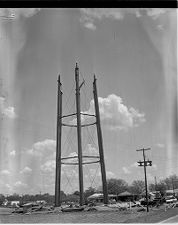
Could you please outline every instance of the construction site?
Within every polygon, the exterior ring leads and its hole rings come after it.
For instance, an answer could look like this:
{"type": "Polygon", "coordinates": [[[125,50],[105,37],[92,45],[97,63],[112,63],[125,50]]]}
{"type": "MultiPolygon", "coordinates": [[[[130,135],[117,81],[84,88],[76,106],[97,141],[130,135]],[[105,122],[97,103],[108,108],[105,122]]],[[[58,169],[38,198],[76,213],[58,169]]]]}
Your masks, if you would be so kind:
{"type": "Polygon", "coordinates": [[[176,35],[177,29],[177,10],[170,8],[26,8],[1,8],[0,13],[0,223],[159,223],[176,222],[178,217],[178,163],[177,88],[176,35]]]}

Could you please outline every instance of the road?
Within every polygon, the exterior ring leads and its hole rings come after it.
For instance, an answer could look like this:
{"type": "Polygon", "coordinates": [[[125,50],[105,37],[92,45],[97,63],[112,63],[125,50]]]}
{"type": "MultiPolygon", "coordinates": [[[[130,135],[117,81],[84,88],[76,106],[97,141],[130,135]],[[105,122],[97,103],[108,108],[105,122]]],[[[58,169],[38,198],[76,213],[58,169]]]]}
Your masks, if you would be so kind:
{"type": "Polygon", "coordinates": [[[170,218],[160,222],[161,223],[178,223],[178,215],[177,215],[175,216],[174,216],[170,218]]]}

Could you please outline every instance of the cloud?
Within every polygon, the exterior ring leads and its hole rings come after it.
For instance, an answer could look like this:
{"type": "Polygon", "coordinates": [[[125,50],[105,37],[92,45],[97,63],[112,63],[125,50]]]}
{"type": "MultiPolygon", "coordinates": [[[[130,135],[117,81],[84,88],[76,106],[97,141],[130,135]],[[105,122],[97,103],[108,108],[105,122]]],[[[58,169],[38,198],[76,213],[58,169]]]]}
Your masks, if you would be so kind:
{"type": "Polygon", "coordinates": [[[111,8],[87,8],[82,8],[81,10],[80,8],[81,14],[80,22],[88,29],[96,30],[96,26],[93,24],[97,21],[95,20],[100,20],[106,18],[112,19],[115,20],[122,20],[126,14],[132,14],[136,16],[138,18],[144,15],[143,12],[146,12],[146,15],[154,19],[160,18],[158,17],[168,11],[168,9],[154,8],[111,8]]]}
{"type": "Polygon", "coordinates": [[[138,168],[138,166],[137,162],[134,162],[134,163],[126,167],[127,166],[122,167],[122,169],[125,175],[126,174],[131,174],[132,173],[134,168],[138,168]]]}
{"type": "Polygon", "coordinates": [[[92,30],[96,30],[96,26],[91,22],[87,21],[85,24],[85,27],[92,30]]]}
{"type": "Polygon", "coordinates": [[[156,19],[161,15],[167,12],[168,10],[169,9],[159,8],[150,8],[148,9],[144,9],[147,11],[147,15],[153,18],[154,19],[156,19]]]}
{"type": "Polygon", "coordinates": [[[47,159],[51,159],[55,158],[56,146],[56,141],[51,139],[46,139],[46,140],[38,142],[35,143],[32,147],[32,149],[28,150],[27,153],[33,156],[40,157],[44,159],[44,160],[47,159]]]}
{"type": "Polygon", "coordinates": [[[31,17],[40,11],[40,9],[38,8],[3,8],[5,9],[1,9],[0,12],[0,16],[3,17],[9,17],[13,19],[17,19],[21,16],[27,17],[31,17]]]}
{"type": "MultiPolygon", "coordinates": [[[[139,126],[140,123],[145,122],[145,117],[144,113],[141,113],[137,110],[132,107],[128,108],[127,106],[123,104],[123,102],[122,98],[114,94],[112,94],[105,98],[100,97],[98,98],[100,113],[101,120],[103,124],[107,127],[112,130],[118,130],[116,129],[122,130],[126,130],[129,128],[135,127],[139,126]]],[[[90,107],[88,111],[84,112],[90,114],[95,114],[94,105],[94,101],[93,99],[90,103],[90,107]]],[[[88,117],[82,115],[82,122],[88,120],[88,117]]],[[[75,121],[73,120],[73,122],[77,122],[75,121]]]]}
{"type": "Polygon", "coordinates": [[[134,162],[133,165],[132,163],[130,167],[137,167],[138,166],[137,162],[134,162]]]}
{"type": "Polygon", "coordinates": [[[10,175],[11,173],[7,170],[2,170],[1,173],[3,175],[10,175]]]}
{"type": "Polygon", "coordinates": [[[95,27],[94,22],[96,19],[100,20],[105,17],[105,18],[122,19],[123,17],[123,15],[121,11],[116,9],[92,9],[86,8],[88,9],[81,9],[81,11],[82,17],[81,15],[80,21],[85,27],[89,29],[94,30],[96,29],[96,25],[95,27]]]}
{"type": "Polygon", "coordinates": [[[16,155],[16,151],[14,150],[10,152],[9,155],[13,157],[14,156],[16,155]]]}
{"type": "Polygon", "coordinates": [[[86,148],[83,153],[88,155],[91,156],[98,156],[99,155],[99,151],[94,147],[93,148],[92,144],[87,144],[86,148]]]}
{"type": "Polygon", "coordinates": [[[15,110],[14,107],[10,106],[6,106],[5,99],[4,97],[0,97],[0,113],[7,118],[12,119],[16,118],[15,110]]]}
{"type": "Polygon", "coordinates": [[[122,167],[123,172],[126,174],[130,174],[132,172],[126,167],[122,167]]]}
{"type": "Polygon", "coordinates": [[[165,146],[165,145],[161,143],[157,143],[156,146],[160,148],[164,148],[165,146]]]}
{"type": "Polygon", "coordinates": [[[152,167],[154,170],[157,170],[157,165],[155,164],[153,164],[152,167]]]}
{"type": "Polygon", "coordinates": [[[109,171],[106,171],[106,175],[107,179],[114,178],[116,178],[116,176],[113,172],[109,171]]]}
{"type": "MultiPolygon", "coordinates": [[[[96,170],[96,167],[95,169],[93,168],[92,168],[88,171],[90,172],[90,176],[92,177],[96,177],[98,178],[96,179],[101,178],[101,171],[100,170],[96,170]]],[[[116,175],[111,171],[106,171],[106,175],[107,179],[114,178],[116,178],[116,175]]]]}
{"type": "Polygon", "coordinates": [[[49,160],[46,162],[40,167],[42,172],[47,173],[55,173],[55,167],[56,165],[55,160],[49,160]]]}
{"type": "Polygon", "coordinates": [[[22,188],[20,187],[25,188],[28,186],[28,185],[20,181],[16,181],[18,182],[15,182],[14,187],[18,188],[22,188]]]}
{"type": "Polygon", "coordinates": [[[68,157],[76,157],[77,155],[77,153],[75,152],[73,152],[69,154],[68,157]]]}
{"type": "Polygon", "coordinates": [[[31,173],[32,171],[32,169],[26,166],[23,170],[20,171],[20,174],[25,174],[26,175],[31,173]]]}

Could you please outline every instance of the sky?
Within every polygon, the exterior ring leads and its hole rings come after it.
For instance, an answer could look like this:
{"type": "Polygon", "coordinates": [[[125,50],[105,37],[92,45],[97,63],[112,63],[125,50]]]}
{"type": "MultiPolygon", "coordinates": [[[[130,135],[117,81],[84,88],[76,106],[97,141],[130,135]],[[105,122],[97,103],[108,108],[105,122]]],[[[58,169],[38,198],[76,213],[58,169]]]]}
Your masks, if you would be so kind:
{"type": "MultiPolygon", "coordinates": [[[[0,9],[0,193],[7,195],[15,193],[22,194],[54,193],[57,103],[57,81],[59,73],[61,78],[63,97],[63,116],[75,112],[75,66],[78,62],[80,74],[80,83],[85,82],[81,89],[81,111],[86,113],[94,114],[93,93],[93,76],[96,75],[103,141],[106,171],[107,178],[123,179],[130,184],[135,180],[144,179],[143,167],[137,166],[137,161],[143,160],[142,153],[135,150],[143,148],[151,148],[146,154],[146,159],[152,160],[153,165],[147,168],[148,183],[154,183],[155,176],[158,182],[162,179],[173,174],[178,175],[178,153],[177,133],[178,129],[177,112],[177,13],[176,9],[151,8],[127,9],[103,9],[76,9],[42,9],[0,9]]],[[[62,157],[77,156],[77,139],[76,128],[62,127],[62,157]]],[[[97,135],[95,125],[87,128],[82,128],[82,141],[83,155],[98,155],[97,135]]],[[[78,189],[78,167],[62,165],[62,189],[68,194],[78,189]]],[[[100,164],[84,165],[84,190],[90,186],[97,187],[101,185],[100,164]]],[[[82,115],[82,124],[89,123],[95,120],[82,115]]],[[[62,122],[75,125],[76,119],[70,117],[62,122]]],[[[75,162],[74,159],[67,162],[75,162]]]]}

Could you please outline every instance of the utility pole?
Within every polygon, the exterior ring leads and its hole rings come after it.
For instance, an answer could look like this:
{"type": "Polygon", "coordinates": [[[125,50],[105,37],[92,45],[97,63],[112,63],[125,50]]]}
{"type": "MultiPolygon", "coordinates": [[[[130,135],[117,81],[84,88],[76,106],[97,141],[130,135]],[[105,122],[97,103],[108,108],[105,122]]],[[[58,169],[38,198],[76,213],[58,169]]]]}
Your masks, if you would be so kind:
{"type": "Polygon", "coordinates": [[[102,134],[101,130],[100,117],[99,108],[98,99],[96,83],[96,79],[94,75],[93,89],[94,99],[95,106],[96,122],[97,128],[98,142],[100,158],[101,172],[102,178],[103,190],[104,204],[108,204],[108,192],[106,176],[105,165],[104,157],[103,146],[102,134]]]}
{"type": "Polygon", "coordinates": [[[79,87],[79,69],[77,63],[76,64],[75,72],[76,90],[76,104],[77,122],[77,129],[78,147],[78,154],[79,172],[79,181],[80,199],[80,205],[82,206],[84,203],[84,199],[83,182],[83,173],[82,156],[82,147],[81,130],[81,118],[80,101],[80,92],[81,84],[79,87]]]}
{"type": "Polygon", "coordinates": [[[148,198],[147,183],[146,168],[146,166],[152,166],[152,161],[148,160],[145,160],[145,152],[146,150],[150,150],[150,148],[144,149],[145,148],[136,150],[137,151],[142,151],[143,153],[143,161],[138,161],[138,163],[139,165],[137,166],[144,166],[144,170],[145,180],[145,184],[146,198],[147,208],[147,212],[149,212],[148,202],[148,198]]]}

